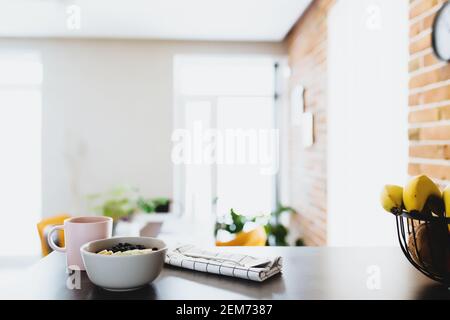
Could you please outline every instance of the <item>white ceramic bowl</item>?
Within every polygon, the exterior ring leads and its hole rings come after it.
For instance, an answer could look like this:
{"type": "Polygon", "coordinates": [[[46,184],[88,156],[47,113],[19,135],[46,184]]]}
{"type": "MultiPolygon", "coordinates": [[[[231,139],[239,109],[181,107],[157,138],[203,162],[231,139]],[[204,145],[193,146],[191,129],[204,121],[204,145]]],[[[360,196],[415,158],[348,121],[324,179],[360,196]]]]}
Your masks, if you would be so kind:
{"type": "Polygon", "coordinates": [[[155,280],[162,270],[167,249],[166,244],[162,241],[155,238],[145,237],[116,237],[112,238],[92,241],[85,244],[80,248],[81,253],[88,277],[93,283],[108,290],[115,291],[124,291],[135,290],[155,280]],[[147,248],[158,248],[158,250],[139,255],[129,256],[114,256],[97,254],[99,251],[110,248],[119,243],[126,243],[143,245],[147,248]]]}

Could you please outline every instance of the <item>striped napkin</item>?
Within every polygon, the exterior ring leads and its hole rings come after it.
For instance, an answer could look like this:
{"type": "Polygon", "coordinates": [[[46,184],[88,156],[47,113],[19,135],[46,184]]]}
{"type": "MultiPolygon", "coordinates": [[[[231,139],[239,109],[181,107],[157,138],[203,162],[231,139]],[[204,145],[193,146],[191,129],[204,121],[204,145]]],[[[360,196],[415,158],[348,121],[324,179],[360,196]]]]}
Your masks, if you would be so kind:
{"type": "Polygon", "coordinates": [[[246,279],[261,282],[281,272],[282,266],[282,258],[279,256],[271,259],[267,258],[259,258],[241,254],[228,253],[222,252],[213,252],[200,249],[193,245],[182,245],[168,251],[165,259],[165,263],[174,266],[204,272],[246,279]]]}

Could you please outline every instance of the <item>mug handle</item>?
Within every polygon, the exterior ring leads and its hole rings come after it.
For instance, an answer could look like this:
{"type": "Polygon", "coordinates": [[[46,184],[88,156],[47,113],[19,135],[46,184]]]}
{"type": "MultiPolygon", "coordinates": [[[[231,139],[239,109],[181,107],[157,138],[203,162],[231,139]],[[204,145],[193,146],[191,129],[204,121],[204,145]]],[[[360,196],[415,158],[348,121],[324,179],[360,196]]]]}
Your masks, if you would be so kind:
{"type": "Polygon", "coordinates": [[[66,252],[66,248],[60,247],[54,243],[53,239],[52,238],[52,234],[56,231],[60,230],[64,230],[64,226],[62,225],[58,225],[51,227],[51,228],[47,235],[47,241],[49,245],[53,250],[61,252],[66,252]]]}

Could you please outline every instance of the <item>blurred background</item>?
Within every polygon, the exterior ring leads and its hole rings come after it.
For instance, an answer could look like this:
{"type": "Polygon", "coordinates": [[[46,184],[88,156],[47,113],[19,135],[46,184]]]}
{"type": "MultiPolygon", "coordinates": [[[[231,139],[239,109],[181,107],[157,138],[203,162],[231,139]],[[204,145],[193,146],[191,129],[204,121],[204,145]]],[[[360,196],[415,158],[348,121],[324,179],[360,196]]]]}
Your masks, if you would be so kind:
{"type": "Polygon", "coordinates": [[[115,234],[136,234],[158,236],[168,241],[223,245],[389,246],[397,245],[394,220],[379,207],[379,192],[385,183],[403,184],[410,175],[425,173],[443,185],[450,179],[449,155],[450,127],[449,65],[434,56],[431,44],[431,27],[435,14],[445,1],[407,0],[167,0],[163,1],[73,0],[0,0],[0,193],[3,197],[0,218],[0,242],[13,244],[0,246],[1,256],[39,257],[49,252],[44,239],[49,226],[61,223],[66,216],[105,214],[115,219],[115,234]]]}

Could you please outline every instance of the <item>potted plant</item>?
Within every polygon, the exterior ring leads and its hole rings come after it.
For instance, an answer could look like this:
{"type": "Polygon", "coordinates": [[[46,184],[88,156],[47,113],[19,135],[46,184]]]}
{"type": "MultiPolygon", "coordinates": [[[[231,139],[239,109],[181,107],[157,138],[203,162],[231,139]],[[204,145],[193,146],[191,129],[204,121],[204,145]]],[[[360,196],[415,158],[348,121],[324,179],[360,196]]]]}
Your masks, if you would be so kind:
{"type": "Polygon", "coordinates": [[[115,187],[103,193],[92,194],[87,197],[89,206],[95,213],[113,218],[113,233],[119,220],[125,221],[130,220],[132,216],[137,210],[136,202],[137,196],[137,189],[125,185],[115,187]]]}
{"type": "MultiPolygon", "coordinates": [[[[286,213],[290,214],[297,213],[292,207],[286,207],[279,204],[274,212],[271,213],[269,217],[265,216],[246,216],[238,214],[232,208],[230,211],[230,215],[227,217],[229,221],[221,221],[216,223],[215,230],[215,235],[217,238],[219,231],[220,231],[237,236],[242,233],[246,224],[252,224],[262,226],[264,229],[267,237],[266,244],[268,246],[289,246],[287,238],[289,232],[288,228],[281,223],[281,216],[286,213]]],[[[299,238],[295,240],[294,246],[303,246],[304,244],[303,239],[299,238]]]]}
{"type": "Polygon", "coordinates": [[[155,206],[155,212],[160,213],[169,213],[170,211],[170,203],[171,203],[170,199],[162,197],[158,197],[160,198],[155,198],[154,197],[153,202],[155,206]]]}
{"type": "Polygon", "coordinates": [[[89,207],[95,212],[102,215],[112,217],[114,222],[113,227],[115,231],[118,221],[127,221],[134,220],[138,223],[143,221],[147,221],[147,218],[141,217],[138,213],[150,214],[159,213],[166,213],[170,212],[170,199],[162,197],[154,198],[145,198],[139,194],[139,189],[125,185],[113,188],[107,192],[89,195],[88,198],[89,207]]]}

